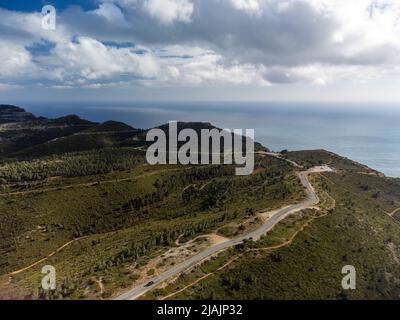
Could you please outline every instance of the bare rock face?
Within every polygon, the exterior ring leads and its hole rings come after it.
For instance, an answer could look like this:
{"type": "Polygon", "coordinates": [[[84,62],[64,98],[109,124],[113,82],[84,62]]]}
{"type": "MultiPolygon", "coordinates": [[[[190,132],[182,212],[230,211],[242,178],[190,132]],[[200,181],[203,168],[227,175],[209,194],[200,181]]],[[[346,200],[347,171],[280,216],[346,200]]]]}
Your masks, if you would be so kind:
{"type": "Polygon", "coordinates": [[[19,107],[10,105],[0,105],[0,123],[22,122],[36,119],[36,117],[32,114],[19,107]]]}

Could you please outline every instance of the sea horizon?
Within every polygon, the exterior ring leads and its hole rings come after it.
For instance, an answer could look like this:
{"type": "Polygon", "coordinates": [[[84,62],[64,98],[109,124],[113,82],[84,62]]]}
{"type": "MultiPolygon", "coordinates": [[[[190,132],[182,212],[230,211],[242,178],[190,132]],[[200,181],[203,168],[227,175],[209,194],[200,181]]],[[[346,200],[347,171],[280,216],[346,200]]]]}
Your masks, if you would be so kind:
{"type": "Polygon", "coordinates": [[[273,151],[280,151],[286,149],[292,151],[318,149],[325,149],[366,165],[385,174],[390,177],[400,177],[400,143],[400,129],[398,125],[400,118],[400,111],[393,108],[394,104],[360,103],[273,102],[220,102],[206,101],[193,102],[183,101],[175,102],[144,101],[140,102],[27,102],[13,103],[38,116],[53,118],[73,114],[92,121],[101,122],[109,120],[121,121],[137,128],[150,128],[170,121],[209,122],[220,128],[239,129],[254,129],[256,140],[273,151]]]}

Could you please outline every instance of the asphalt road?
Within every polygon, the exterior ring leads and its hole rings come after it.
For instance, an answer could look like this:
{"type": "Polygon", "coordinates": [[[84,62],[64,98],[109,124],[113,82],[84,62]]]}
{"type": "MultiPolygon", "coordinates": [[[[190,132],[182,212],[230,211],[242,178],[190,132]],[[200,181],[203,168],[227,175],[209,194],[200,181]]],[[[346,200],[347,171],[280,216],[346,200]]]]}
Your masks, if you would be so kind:
{"type": "Polygon", "coordinates": [[[116,300],[134,300],[150,290],[151,290],[167,280],[183,272],[193,266],[199,263],[206,258],[217,253],[218,252],[242,243],[245,240],[258,240],[276,225],[280,221],[292,213],[312,207],[318,204],[319,200],[313,188],[308,180],[307,176],[312,173],[333,171],[327,166],[322,166],[320,167],[315,167],[299,173],[299,177],[301,182],[306,189],[307,195],[307,199],[300,203],[287,206],[275,211],[275,213],[259,228],[247,234],[212,246],[196,255],[189,258],[183,262],[172,267],[168,270],[159,275],[149,279],[147,283],[141,285],[133,288],[116,298],[116,300]]]}
{"type": "Polygon", "coordinates": [[[299,168],[303,168],[304,167],[300,165],[294,161],[291,160],[286,158],[280,153],[273,152],[257,151],[259,152],[255,152],[255,153],[263,155],[268,155],[285,161],[289,163],[295,167],[299,168]]]}

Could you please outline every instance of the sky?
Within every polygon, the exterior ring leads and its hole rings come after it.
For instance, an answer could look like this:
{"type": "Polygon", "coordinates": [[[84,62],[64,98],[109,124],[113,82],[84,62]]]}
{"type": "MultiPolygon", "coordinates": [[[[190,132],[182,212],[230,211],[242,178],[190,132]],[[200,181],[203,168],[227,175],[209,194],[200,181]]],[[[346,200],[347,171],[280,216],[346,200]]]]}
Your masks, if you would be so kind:
{"type": "Polygon", "coordinates": [[[135,0],[68,0],[50,1],[0,0],[0,102],[27,101],[252,101],[299,101],[400,102],[400,0],[135,0]],[[44,5],[52,5],[56,10],[55,29],[46,28],[47,18],[41,13],[44,5]]]}

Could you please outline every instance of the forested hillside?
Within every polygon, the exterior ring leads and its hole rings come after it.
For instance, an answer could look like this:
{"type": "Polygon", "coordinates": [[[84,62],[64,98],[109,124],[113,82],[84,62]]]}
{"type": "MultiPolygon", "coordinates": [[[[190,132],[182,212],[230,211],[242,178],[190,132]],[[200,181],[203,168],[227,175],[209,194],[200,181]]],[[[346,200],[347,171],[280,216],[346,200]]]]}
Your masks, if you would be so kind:
{"type": "MultiPolygon", "coordinates": [[[[148,293],[144,298],[219,299],[326,299],[395,298],[399,296],[400,268],[400,184],[398,179],[391,179],[372,169],[324,150],[285,152],[281,155],[255,152],[255,170],[251,176],[236,176],[233,165],[148,165],[145,157],[146,131],[113,121],[98,124],[73,116],[52,119],[38,118],[20,108],[5,106],[0,108],[0,147],[2,151],[0,159],[0,298],[74,298],[85,299],[110,298],[132,286],[145,283],[150,277],[166,270],[214,244],[251,232],[267,221],[272,210],[303,201],[306,195],[298,175],[298,171],[321,165],[330,165],[335,172],[314,174],[310,179],[321,201],[318,206],[289,216],[258,242],[249,241],[220,253],[166,285],[148,293]],[[341,268],[349,263],[357,268],[359,289],[353,292],[343,291],[340,286],[341,268]],[[42,275],[41,267],[52,264],[57,270],[57,290],[44,292],[40,287],[42,275]]],[[[178,129],[216,129],[210,123],[178,123],[178,129]]],[[[269,150],[258,144],[256,150],[269,150]]],[[[166,124],[161,127],[168,134],[166,124]]]]}
{"type": "Polygon", "coordinates": [[[333,167],[338,168],[337,173],[324,173],[311,178],[321,200],[318,210],[306,210],[283,221],[259,242],[245,245],[221,254],[216,260],[212,259],[189,273],[185,274],[166,288],[157,290],[147,295],[147,298],[158,298],[169,295],[173,299],[398,299],[400,294],[400,225],[399,221],[400,195],[400,184],[398,180],[380,176],[364,166],[322,150],[291,153],[287,156],[305,164],[318,164],[330,162],[333,167]],[[346,265],[354,265],[357,273],[357,290],[343,290],[341,283],[343,277],[342,268],[346,265]],[[228,264],[225,268],[218,270],[223,264],[228,264]],[[200,277],[205,277],[202,281],[195,283],[200,277]]]}

